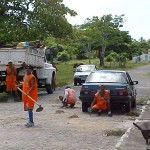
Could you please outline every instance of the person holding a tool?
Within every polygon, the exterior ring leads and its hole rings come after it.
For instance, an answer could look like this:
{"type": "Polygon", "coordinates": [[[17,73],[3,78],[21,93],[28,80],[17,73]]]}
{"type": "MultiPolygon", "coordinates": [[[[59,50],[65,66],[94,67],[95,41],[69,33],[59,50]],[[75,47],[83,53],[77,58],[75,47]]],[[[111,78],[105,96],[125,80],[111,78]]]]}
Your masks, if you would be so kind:
{"type": "Polygon", "coordinates": [[[75,91],[73,89],[72,90],[70,86],[66,86],[65,90],[64,91],[64,96],[59,96],[59,99],[62,101],[63,105],[62,107],[67,107],[69,103],[71,105],[68,107],[73,108],[75,106],[76,100],[77,100],[75,91]]]}
{"type": "Polygon", "coordinates": [[[111,109],[110,98],[109,91],[105,89],[104,85],[100,85],[99,87],[99,91],[95,94],[95,97],[91,105],[91,112],[94,111],[98,111],[98,114],[101,115],[101,111],[104,110],[108,110],[108,116],[111,117],[112,117],[111,109]]]}
{"type": "Polygon", "coordinates": [[[28,124],[27,122],[26,127],[30,127],[34,126],[33,118],[33,114],[34,104],[35,102],[31,100],[34,99],[36,101],[37,101],[38,95],[37,82],[35,76],[32,74],[33,68],[31,65],[27,65],[26,67],[26,71],[25,75],[23,79],[23,88],[22,99],[24,102],[24,110],[27,111],[28,111],[28,115],[29,119],[28,124]]]}
{"type": "Polygon", "coordinates": [[[14,97],[14,101],[20,101],[20,99],[17,91],[16,84],[17,69],[15,65],[13,64],[12,60],[9,60],[8,64],[6,68],[6,92],[8,92],[10,96],[10,97],[15,95],[17,97],[14,97]]]}

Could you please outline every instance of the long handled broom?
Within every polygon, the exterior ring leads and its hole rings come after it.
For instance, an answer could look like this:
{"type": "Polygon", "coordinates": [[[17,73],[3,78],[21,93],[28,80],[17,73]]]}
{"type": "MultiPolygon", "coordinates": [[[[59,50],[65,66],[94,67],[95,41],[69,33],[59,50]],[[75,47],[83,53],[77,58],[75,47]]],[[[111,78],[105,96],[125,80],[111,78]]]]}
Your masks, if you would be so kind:
{"type": "Polygon", "coordinates": [[[17,86],[17,89],[24,94],[31,100],[40,107],[36,109],[36,112],[39,112],[43,110],[43,107],[31,97],[28,95],[22,90],[17,86]]]}

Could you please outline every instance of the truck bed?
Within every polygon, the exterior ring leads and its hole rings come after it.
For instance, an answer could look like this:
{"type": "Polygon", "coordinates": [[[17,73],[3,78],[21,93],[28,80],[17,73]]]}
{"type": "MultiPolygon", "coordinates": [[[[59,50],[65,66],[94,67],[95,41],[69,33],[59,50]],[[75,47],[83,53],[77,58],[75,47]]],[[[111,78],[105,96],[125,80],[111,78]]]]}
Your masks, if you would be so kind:
{"type": "Polygon", "coordinates": [[[33,65],[35,67],[43,67],[44,59],[45,58],[44,51],[43,49],[35,49],[27,48],[25,49],[21,48],[23,49],[7,48],[1,48],[0,51],[0,71],[4,71],[6,69],[6,65],[7,65],[9,60],[12,60],[13,62],[13,64],[15,64],[17,68],[21,67],[21,65],[24,61],[26,64],[33,65]]]}

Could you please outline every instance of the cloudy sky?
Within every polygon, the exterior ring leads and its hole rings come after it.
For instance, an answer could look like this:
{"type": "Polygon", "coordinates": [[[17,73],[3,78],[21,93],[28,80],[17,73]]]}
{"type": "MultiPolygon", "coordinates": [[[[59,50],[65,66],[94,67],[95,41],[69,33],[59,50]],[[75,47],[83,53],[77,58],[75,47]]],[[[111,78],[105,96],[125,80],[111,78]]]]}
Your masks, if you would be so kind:
{"type": "Polygon", "coordinates": [[[146,40],[150,39],[150,9],[149,11],[150,5],[150,0],[64,0],[63,3],[71,9],[75,10],[77,12],[78,16],[74,17],[67,16],[68,21],[73,25],[78,24],[83,24],[87,17],[88,18],[92,18],[93,16],[97,16],[101,17],[104,15],[112,14],[113,16],[118,15],[124,14],[125,15],[124,18],[126,21],[122,30],[127,31],[128,31],[132,38],[139,40],[140,37],[142,37],[146,40]]]}

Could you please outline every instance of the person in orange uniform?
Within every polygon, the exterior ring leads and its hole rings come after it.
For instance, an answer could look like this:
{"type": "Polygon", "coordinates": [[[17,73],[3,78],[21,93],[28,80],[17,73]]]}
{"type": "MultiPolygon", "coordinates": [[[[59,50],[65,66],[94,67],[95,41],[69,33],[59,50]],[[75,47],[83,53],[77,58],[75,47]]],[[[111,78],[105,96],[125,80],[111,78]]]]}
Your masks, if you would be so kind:
{"type": "Polygon", "coordinates": [[[64,96],[59,96],[59,99],[62,101],[63,105],[62,107],[67,107],[69,103],[70,106],[69,107],[73,108],[75,105],[77,99],[76,96],[75,90],[71,89],[70,86],[66,86],[64,93],[64,96]]]}
{"type": "Polygon", "coordinates": [[[91,105],[92,112],[93,111],[98,111],[99,116],[100,115],[102,110],[108,110],[108,116],[111,117],[112,117],[111,108],[110,99],[110,95],[109,91],[105,89],[104,85],[100,85],[99,87],[99,91],[95,94],[95,97],[91,105]]]}
{"type": "Polygon", "coordinates": [[[34,99],[36,101],[37,101],[38,95],[37,82],[35,76],[32,74],[33,68],[31,65],[27,65],[26,68],[26,73],[23,79],[23,89],[22,89],[26,94],[26,95],[22,93],[22,99],[24,102],[24,110],[27,111],[28,111],[28,115],[29,119],[28,124],[27,122],[26,127],[32,127],[34,126],[33,117],[34,102],[29,98],[28,99],[28,95],[34,99]]]}
{"type": "Polygon", "coordinates": [[[13,64],[12,60],[9,60],[8,64],[6,68],[6,92],[8,92],[11,96],[11,94],[14,95],[15,93],[16,97],[16,99],[14,96],[14,101],[20,101],[20,98],[19,98],[16,86],[17,71],[17,70],[16,66],[13,64]]]}

